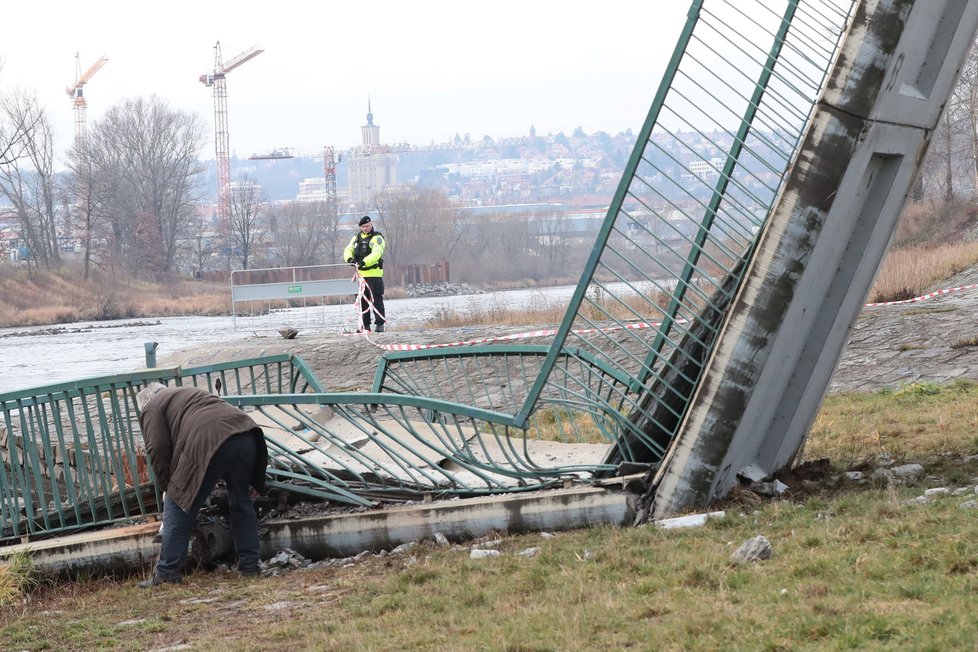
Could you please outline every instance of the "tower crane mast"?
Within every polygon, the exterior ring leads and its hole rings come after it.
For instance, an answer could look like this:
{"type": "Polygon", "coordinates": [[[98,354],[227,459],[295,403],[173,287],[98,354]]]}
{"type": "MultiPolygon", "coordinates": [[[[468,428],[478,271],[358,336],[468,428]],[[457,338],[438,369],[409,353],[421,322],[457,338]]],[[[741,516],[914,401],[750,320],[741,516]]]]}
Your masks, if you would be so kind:
{"type": "Polygon", "coordinates": [[[219,40],[214,47],[214,67],[211,72],[199,76],[199,81],[206,86],[213,88],[215,124],[215,147],[218,183],[218,215],[223,225],[230,225],[230,179],[229,142],[226,75],[231,71],[257,56],[264,51],[256,45],[223,62],[219,40]]]}
{"type": "Polygon", "coordinates": [[[327,202],[327,223],[332,225],[336,224],[338,217],[338,206],[336,180],[336,165],[339,160],[334,155],[334,146],[324,146],[324,169],[325,187],[327,202]]]}
{"type": "Polygon", "coordinates": [[[73,103],[75,115],[75,138],[76,146],[83,147],[87,134],[87,104],[84,94],[84,86],[108,60],[104,55],[95,62],[82,74],[80,54],[76,52],[76,79],[74,83],[66,88],[66,93],[73,103]]]}

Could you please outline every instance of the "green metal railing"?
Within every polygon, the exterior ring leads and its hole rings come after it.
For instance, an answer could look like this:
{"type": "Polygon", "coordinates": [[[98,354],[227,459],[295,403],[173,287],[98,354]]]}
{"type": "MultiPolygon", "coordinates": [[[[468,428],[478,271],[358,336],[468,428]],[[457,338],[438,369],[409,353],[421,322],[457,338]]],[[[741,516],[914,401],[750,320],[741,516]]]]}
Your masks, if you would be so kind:
{"type": "Polygon", "coordinates": [[[497,354],[482,348],[471,356],[447,351],[388,354],[374,387],[378,390],[434,395],[456,403],[484,399],[483,394],[496,397],[492,376],[502,367],[515,364],[519,382],[505,381],[505,400],[499,404],[532,436],[538,411],[549,409],[556,397],[575,395],[566,405],[580,415],[598,415],[603,425],[615,414],[607,463],[660,462],[678,429],[757,240],[794,159],[846,27],[854,3],[849,0],[693,0],[685,26],[556,337],[543,359],[510,349],[497,354]],[[585,384],[565,369],[569,359],[577,359],[602,373],[585,384]],[[416,380],[438,366],[446,379],[435,388],[416,380]],[[465,360],[449,371],[447,360],[465,360]],[[472,378],[485,381],[473,391],[472,378]]]}
{"type": "Polygon", "coordinates": [[[324,391],[321,384],[300,359],[287,355],[183,369],[163,368],[122,375],[100,377],[0,394],[0,455],[4,464],[0,468],[0,541],[41,533],[49,534],[110,523],[158,512],[162,504],[144,453],[134,395],[149,382],[186,386],[190,385],[237,394],[288,394],[324,391]]]}
{"type": "Polygon", "coordinates": [[[0,476],[0,540],[109,523],[159,510],[160,497],[143,457],[134,400],[137,389],[153,380],[217,390],[258,419],[269,444],[271,486],[299,494],[358,506],[435,495],[466,495],[531,490],[613,474],[640,462],[650,468],[661,462],[683,418],[757,241],[797,152],[850,16],[852,0],[694,0],[681,36],[555,339],[550,346],[487,346],[384,355],[371,394],[328,394],[299,359],[282,356],[183,370],[154,370],[0,395],[4,425],[4,467],[0,476]]]}

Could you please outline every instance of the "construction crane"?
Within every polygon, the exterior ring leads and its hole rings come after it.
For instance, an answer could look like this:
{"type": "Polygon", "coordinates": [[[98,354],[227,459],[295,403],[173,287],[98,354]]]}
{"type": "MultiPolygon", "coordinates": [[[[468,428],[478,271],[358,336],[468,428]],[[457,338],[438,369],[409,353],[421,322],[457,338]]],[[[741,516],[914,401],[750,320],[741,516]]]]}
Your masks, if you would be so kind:
{"type": "Polygon", "coordinates": [[[108,60],[104,55],[95,62],[82,74],[81,69],[80,54],[76,52],[76,80],[73,85],[66,87],[66,93],[73,101],[75,116],[75,139],[76,147],[83,148],[87,133],[87,103],[84,96],[83,87],[108,60]]]}
{"type": "Polygon", "coordinates": [[[215,122],[215,139],[218,185],[218,215],[223,225],[230,225],[230,178],[229,143],[226,74],[265,51],[257,46],[253,46],[231,58],[224,63],[219,40],[214,47],[215,57],[213,72],[199,76],[199,81],[209,87],[213,87],[215,122]]]}
{"type": "Polygon", "coordinates": [[[336,225],[338,218],[338,207],[336,181],[336,164],[343,158],[341,153],[338,158],[334,158],[334,147],[330,146],[324,146],[324,166],[325,188],[327,200],[327,224],[336,225]]]}

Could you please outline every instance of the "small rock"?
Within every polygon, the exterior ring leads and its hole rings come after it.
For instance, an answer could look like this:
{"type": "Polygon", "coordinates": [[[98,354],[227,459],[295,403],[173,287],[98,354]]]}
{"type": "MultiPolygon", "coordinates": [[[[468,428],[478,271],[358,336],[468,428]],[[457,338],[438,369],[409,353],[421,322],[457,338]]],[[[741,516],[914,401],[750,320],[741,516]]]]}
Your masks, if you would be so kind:
{"type": "Polygon", "coordinates": [[[964,502],[959,505],[960,508],[965,509],[973,509],[978,508],[978,501],[973,500],[969,500],[964,502]]]}
{"type": "Polygon", "coordinates": [[[519,553],[518,552],[518,556],[523,557],[528,557],[526,558],[534,557],[538,555],[540,551],[540,547],[532,547],[524,550],[519,553]]]}
{"type": "Polygon", "coordinates": [[[502,554],[500,551],[491,549],[473,549],[470,553],[470,559],[477,559],[492,558],[501,556],[502,554]]]}
{"type": "Polygon", "coordinates": [[[437,545],[444,547],[449,547],[450,543],[448,539],[445,535],[440,532],[436,532],[434,535],[434,539],[437,545]]]}
{"type": "Polygon", "coordinates": [[[923,496],[932,497],[948,496],[950,492],[949,489],[942,487],[937,488],[926,489],[923,496]]]}
{"type": "Polygon", "coordinates": [[[893,471],[890,469],[882,468],[878,468],[873,471],[870,477],[872,480],[879,481],[892,481],[894,477],[893,471]]]}
{"type": "Polygon", "coordinates": [[[134,619],[122,621],[116,624],[118,626],[126,626],[138,624],[145,622],[147,620],[144,618],[137,618],[139,619],[134,619]]]}
{"type": "Polygon", "coordinates": [[[894,467],[890,470],[894,476],[901,479],[910,481],[915,480],[923,474],[925,470],[923,466],[919,464],[913,463],[894,467]]]}
{"type": "Polygon", "coordinates": [[[756,536],[746,541],[732,553],[731,557],[734,561],[743,562],[749,562],[769,559],[772,555],[772,548],[770,542],[763,536],[756,536]]]}
{"type": "Polygon", "coordinates": [[[416,547],[417,547],[418,543],[416,542],[408,542],[398,546],[391,550],[391,554],[395,554],[394,555],[406,553],[416,547]]]}
{"type": "Polygon", "coordinates": [[[779,480],[775,480],[772,482],[754,482],[749,485],[750,490],[760,495],[771,497],[776,497],[782,495],[788,488],[788,486],[779,480]]]}
{"type": "Polygon", "coordinates": [[[295,328],[290,327],[286,327],[279,330],[279,334],[285,339],[289,340],[293,339],[297,336],[298,332],[295,328]]]}
{"type": "Polygon", "coordinates": [[[863,473],[859,471],[850,471],[843,474],[847,480],[855,482],[862,481],[865,477],[863,473]]]}

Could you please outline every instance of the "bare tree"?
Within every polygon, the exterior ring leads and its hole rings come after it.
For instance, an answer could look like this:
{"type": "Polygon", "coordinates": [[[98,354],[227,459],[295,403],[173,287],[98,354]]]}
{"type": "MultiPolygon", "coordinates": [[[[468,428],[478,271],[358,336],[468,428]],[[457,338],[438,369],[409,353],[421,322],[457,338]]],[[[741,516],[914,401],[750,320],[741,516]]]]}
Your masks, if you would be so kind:
{"type": "Polygon", "coordinates": [[[144,269],[158,273],[172,271],[179,241],[196,210],[203,168],[198,158],[205,141],[204,123],[199,116],[170,108],[162,99],[155,97],[128,100],[112,107],[90,128],[87,148],[93,164],[104,175],[107,197],[106,222],[110,229],[108,239],[118,257],[126,262],[133,271],[144,269]],[[160,251],[145,251],[143,247],[159,247],[160,251]],[[155,261],[151,267],[147,261],[155,261]]]}
{"type": "Polygon", "coordinates": [[[978,188],[978,45],[973,45],[960,74],[942,120],[946,127],[954,125],[960,133],[963,146],[958,154],[961,158],[970,162],[971,187],[978,188]]]}
{"type": "Polygon", "coordinates": [[[83,271],[85,280],[89,279],[93,253],[95,252],[96,234],[106,214],[105,208],[109,193],[107,177],[108,169],[96,167],[84,146],[78,142],[67,152],[69,179],[66,185],[66,193],[70,211],[74,217],[72,224],[80,239],[83,252],[83,271]]]}
{"type": "Polygon", "coordinates": [[[201,212],[189,219],[188,226],[186,253],[189,255],[191,272],[196,279],[206,271],[207,261],[219,250],[209,232],[208,227],[208,218],[201,212]]]}
{"type": "Polygon", "coordinates": [[[58,191],[54,169],[54,144],[52,127],[33,93],[23,92],[0,99],[0,113],[5,124],[19,125],[18,129],[29,128],[18,132],[18,145],[16,156],[4,158],[0,163],[0,194],[13,205],[13,211],[18,218],[20,233],[30,251],[30,258],[36,266],[50,269],[60,265],[59,220],[63,217],[56,201],[58,191]]]}
{"type": "Polygon", "coordinates": [[[278,259],[281,263],[291,266],[304,266],[336,261],[337,241],[338,237],[337,220],[335,214],[331,216],[326,201],[312,202],[298,202],[294,201],[271,211],[275,231],[270,234],[276,245],[278,259]]]}
{"type": "Polygon", "coordinates": [[[477,282],[524,279],[536,277],[537,259],[542,257],[536,249],[536,239],[531,236],[529,216],[525,214],[515,215],[494,214],[486,216],[470,225],[459,249],[466,254],[452,264],[460,279],[477,282]]]}
{"type": "Polygon", "coordinates": [[[566,214],[555,211],[535,214],[533,219],[539,245],[542,250],[547,262],[549,274],[559,275],[564,273],[571,242],[570,238],[571,224],[566,214]]]}
{"type": "Polygon", "coordinates": [[[263,242],[268,232],[268,224],[264,216],[266,205],[266,200],[260,186],[245,174],[240,180],[232,184],[230,195],[230,233],[231,239],[237,250],[242,262],[242,269],[248,269],[250,260],[263,242]]]}
{"type": "MultiPolygon", "coordinates": [[[[34,131],[44,114],[39,111],[29,113],[13,116],[6,114],[0,115],[0,165],[7,165],[12,163],[23,155],[26,136],[34,131]]],[[[0,73],[3,68],[3,60],[0,58],[0,73]]]]}
{"type": "Polygon", "coordinates": [[[374,196],[375,209],[382,224],[382,229],[387,239],[385,256],[392,264],[426,262],[447,258],[458,244],[462,236],[463,223],[459,209],[453,205],[443,193],[434,189],[413,186],[388,189],[374,196]]]}

